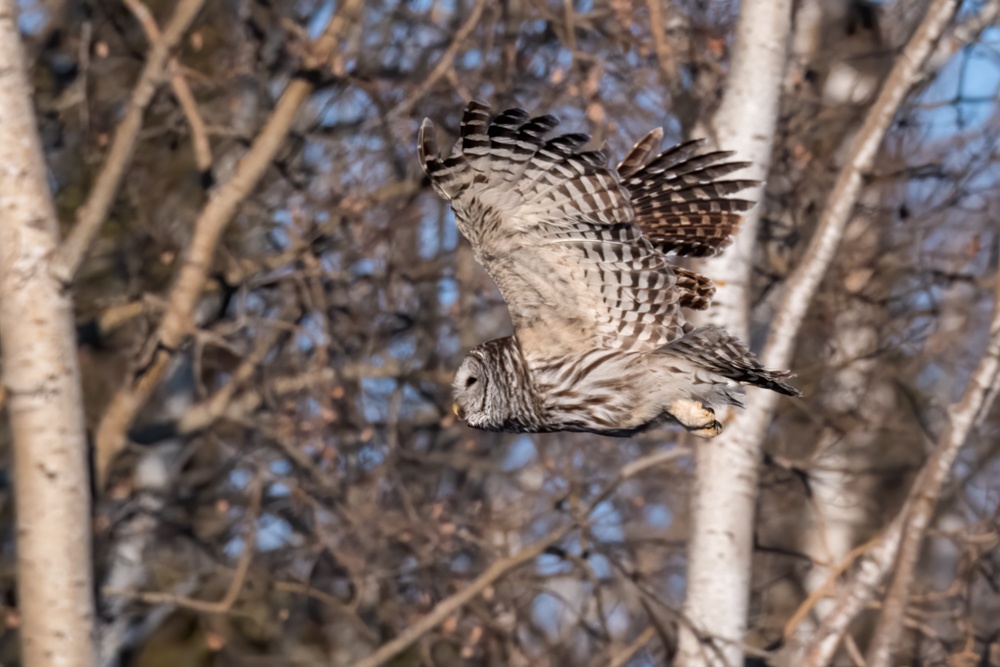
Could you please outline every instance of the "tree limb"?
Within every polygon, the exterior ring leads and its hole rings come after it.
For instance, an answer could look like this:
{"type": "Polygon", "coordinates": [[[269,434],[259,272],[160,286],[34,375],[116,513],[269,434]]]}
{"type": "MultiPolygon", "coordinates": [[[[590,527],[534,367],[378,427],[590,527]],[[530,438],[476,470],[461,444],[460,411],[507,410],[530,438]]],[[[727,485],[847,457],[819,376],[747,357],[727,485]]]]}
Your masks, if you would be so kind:
{"type": "Polygon", "coordinates": [[[72,283],[89,247],[107,216],[134,150],[144,113],[165,75],[170,51],[179,41],[202,7],[204,0],[180,0],[172,17],[159,39],[154,41],[145,66],[133,92],[125,116],[117,128],[104,165],[86,201],[77,211],[75,226],[59,248],[53,263],[53,270],[58,279],[65,284],[72,283]]]}
{"type": "Polygon", "coordinates": [[[913,577],[926,531],[933,517],[935,505],[957,454],[980,414],[984,413],[990,406],[986,399],[1000,372],[1000,271],[998,271],[994,299],[994,312],[989,334],[989,342],[976,370],[960,401],[948,410],[949,425],[914,485],[899,548],[895,574],[882,606],[882,612],[867,654],[867,661],[870,667],[887,667],[892,664],[900,640],[913,577]]]}
{"type": "MultiPolygon", "coordinates": [[[[192,328],[191,315],[206,282],[216,248],[223,231],[242,202],[256,186],[282,145],[299,109],[314,89],[313,83],[299,76],[288,84],[267,124],[255,139],[232,179],[223,185],[204,207],[196,220],[194,234],[171,292],[167,308],[158,330],[148,344],[143,366],[145,370],[119,389],[101,420],[95,439],[95,468],[99,485],[103,485],[108,465],[125,444],[125,434],[135,415],[164,376],[173,351],[181,345],[192,328]]],[[[362,5],[361,0],[346,0],[316,44],[324,49],[322,56],[313,56],[315,62],[327,62],[329,43],[336,43],[348,24],[349,19],[357,15],[362,5]]]]}
{"type": "Polygon", "coordinates": [[[574,521],[568,522],[542,539],[514,555],[495,562],[467,586],[457,593],[439,602],[429,614],[407,628],[391,641],[385,644],[369,656],[355,663],[354,667],[379,667],[410,646],[443,622],[453,613],[471,601],[490,585],[511,571],[535,559],[581,524],[599,504],[605,501],[621,483],[642,471],[677,458],[688,453],[686,448],[676,447],[643,457],[623,467],[614,481],[609,484],[574,521]]]}
{"type": "MultiPolygon", "coordinates": [[[[199,113],[193,96],[176,58],[171,58],[168,65],[173,91],[187,119],[191,132],[196,161],[199,170],[204,173],[211,168],[212,162],[211,151],[205,124],[199,113]]],[[[161,34],[152,14],[141,0],[123,0],[139,21],[151,44],[156,44],[161,38],[161,34]]]]}

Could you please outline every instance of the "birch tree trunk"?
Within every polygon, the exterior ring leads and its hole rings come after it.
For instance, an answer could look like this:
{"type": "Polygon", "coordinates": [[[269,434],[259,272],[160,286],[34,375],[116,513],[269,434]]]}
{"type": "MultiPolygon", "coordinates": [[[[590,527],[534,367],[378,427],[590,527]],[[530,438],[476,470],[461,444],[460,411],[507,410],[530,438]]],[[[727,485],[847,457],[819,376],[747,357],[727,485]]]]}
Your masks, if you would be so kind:
{"type": "MultiPolygon", "coordinates": [[[[833,318],[827,367],[834,369],[827,381],[823,399],[828,417],[836,425],[823,428],[811,458],[810,483],[811,492],[810,513],[814,518],[804,536],[802,551],[814,561],[803,581],[805,591],[810,595],[826,584],[836,566],[842,563],[856,543],[858,529],[866,520],[865,499],[873,496],[872,480],[852,472],[878,463],[873,447],[888,416],[894,413],[895,388],[878,375],[880,336],[888,316],[883,305],[888,288],[872,275],[872,268],[878,266],[879,256],[886,251],[880,236],[879,221],[858,215],[848,226],[840,268],[843,279],[843,291],[835,297],[837,315],[833,318]]],[[[798,628],[804,639],[815,630],[833,606],[833,600],[821,599],[814,608],[815,621],[803,622],[798,628]]],[[[878,201],[869,202],[874,208],[878,201]]]]}
{"type": "MultiPolygon", "coordinates": [[[[686,630],[681,638],[680,665],[741,664],[750,567],[758,464],[761,446],[778,398],[771,392],[751,392],[747,398],[747,408],[728,424],[725,434],[698,449],[695,493],[692,502],[692,533],[689,543],[689,572],[685,613],[700,633],[700,639],[686,630]]],[[[791,358],[795,340],[807,308],[836,251],[863,184],[862,174],[870,168],[886,131],[899,106],[918,77],[919,71],[954,12],[955,0],[934,0],[923,22],[895,64],[857,136],[852,141],[851,151],[820,217],[819,226],[802,261],[788,281],[761,360],[766,367],[784,368],[791,358]]],[[[733,56],[734,63],[753,63],[763,69],[761,58],[741,54],[738,47],[733,56]]],[[[770,80],[741,72],[734,66],[731,76],[740,83],[770,80]]],[[[766,35],[788,34],[763,26],[763,19],[753,19],[766,35]]],[[[748,15],[743,14],[738,29],[738,39],[748,15]]],[[[755,5],[745,4],[744,13],[755,5]]]]}
{"type": "MultiPolygon", "coordinates": [[[[762,184],[740,196],[759,201],[763,195],[763,182],[769,171],[772,147],[777,123],[779,104],[789,49],[792,4],[790,0],[751,0],[743,3],[736,29],[730,70],[721,104],[708,127],[699,130],[710,138],[719,150],[735,151],[735,159],[753,163],[738,176],[760,180],[762,184]]],[[[715,281],[718,288],[711,307],[705,314],[703,323],[722,326],[745,341],[749,338],[748,290],[752,269],[761,205],[749,212],[731,246],[720,256],[702,261],[700,270],[715,281]]]]}
{"type": "MultiPolygon", "coordinates": [[[[683,613],[702,637],[696,636],[686,624],[682,626],[677,664],[686,667],[701,665],[740,665],[743,661],[743,644],[746,628],[753,546],[753,529],[760,448],[759,441],[739,439],[739,433],[730,431],[719,438],[696,447],[696,479],[691,505],[691,535],[689,540],[687,590],[683,613]]],[[[768,172],[788,51],[792,5],[791,0],[748,0],[742,3],[724,98],[708,132],[720,149],[737,151],[737,159],[753,161],[746,176],[763,180],[768,172]]],[[[706,261],[700,269],[719,285],[708,320],[747,340],[748,336],[748,292],[760,206],[749,213],[732,246],[721,257],[706,261]]],[[[764,189],[760,187],[748,196],[760,198],[764,189]]]]}
{"type": "Polygon", "coordinates": [[[8,396],[14,447],[17,532],[18,605],[22,620],[23,664],[30,666],[88,667],[94,663],[91,640],[93,621],[92,574],[90,550],[90,489],[72,303],[67,289],[53,276],[49,262],[58,244],[58,225],[48,183],[17,24],[17,9],[14,0],[0,0],[0,347],[3,365],[3,384],[8,396]]]}

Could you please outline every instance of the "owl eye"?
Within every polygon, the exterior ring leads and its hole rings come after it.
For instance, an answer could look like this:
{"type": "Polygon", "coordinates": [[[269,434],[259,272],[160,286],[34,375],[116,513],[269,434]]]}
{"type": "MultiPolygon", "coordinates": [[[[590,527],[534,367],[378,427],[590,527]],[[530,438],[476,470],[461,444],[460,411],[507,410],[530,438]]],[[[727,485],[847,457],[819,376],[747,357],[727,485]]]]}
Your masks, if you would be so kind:
{"type": "Polygon", "coordinates": [[[466,389],[470,388],[472,386],[477,382],[477,378],[473,376],[470,376],[466,381],[465,385],[466,389]]]}

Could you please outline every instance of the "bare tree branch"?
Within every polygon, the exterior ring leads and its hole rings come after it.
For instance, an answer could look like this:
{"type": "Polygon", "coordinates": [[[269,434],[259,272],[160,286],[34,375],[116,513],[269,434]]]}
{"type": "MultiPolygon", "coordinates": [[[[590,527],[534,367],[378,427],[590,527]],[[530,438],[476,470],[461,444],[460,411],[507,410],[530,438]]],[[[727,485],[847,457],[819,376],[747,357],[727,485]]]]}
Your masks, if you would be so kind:
{"type": "Polygon", "coordinates": [[[897,552],[906,508],[885,528],[880,536],[856,562],[853,581],[838,593],[834,603],[819,627],[805,643],[794,637],[781,652],[776,664],[786,667],[824,667],[829,664],[841,640],[851,623],[873,597],[875,591],[894,561],[897,552]]]}
{"type": "MultiPolygon", "coordinates": [[[[902,101],[920,77],[923,64],[954,13],[955,3],[949,0],[936,0],[908,45],[898,59],[853,143],[849,157],[831,193],[805,257],[788,282],[781,305],[775,316],[762,360],[766,367],[783,368],[790,364],[795,339],[812,298],[836,251],[861,189],[863,174],[870,169],[883,137],[902,101]]],[[[730,572],[733,558],[749,563],[749,534],[756,490],[756,469],[760,448],[778,400],[775,393],[751,391],[746,410],[739,412],[727,426],[727,431],[708,448],[699,448],[698,469],[712,467],[716,470],[739,470],[739,474],[720,488],[707,489],[708,481],[699,477],[692,510],[697,531],[693,534],[689,561],[696,572],[704,570],[704,577],[692,578],[688,586],[695,587],[704,578],[706,589],[689,588],[688,600],[711,600],[697,603],[704,608],[700,611],[686,607],[686,612],[696,624],[703,618],[712,618],[718,628],[717,613],[728,606],[719,602],[730,588],[745,590],[750,565],[744,565],[742,579],[720,579],[718,572],[730,572]],[[703,534],[701,524],[709,513],[702,506],[707,503],[717,507],[720,492],[729,497],[734,486],[744,489],[747,478],[754,486],[742,500],[727,512],[716,512],[730,519],[703,534]],[[693,555],[697,554],[724,554],[725,565],[693,555]],[[728,544],[705,545],[709,535],[716,535],[728,544]],[[741,535],[736,545],[731,544],[734,535],[741,535]],[[750,507],[749,514],[740,510],[750,507]]],[[[701,664],[683,662],[686,646],[697,662],[703,654],[693,646],[691,634],[682,634],[682,664],[701,664]]],[[[739,646],[744,624],[724,637],[739,646]]],[[[730,662],[736,665],[741,655],[731,648],[730,662]]],[[[745,616],[745,604],[734,611],[745,616]]]]}
{"type": "Polygon", "coordinates": [[[179,41],[202,7],[204,0],[180,0],[174,14],[160,38],[154,41],[145,66],[131,97],[125,116],[117,128],[104,165],[84,205],[78,209],[74,228],[60,247],[53,263],[53,269],[64,284],[71,283],[83,260],[89,247],[107,216],[133,152],[145,111],[165,75],[170,51],[179,41]]]}
{"type": "Polygon", "coordinates": [[[985,400],[1000,371],[1000,272],[998,272],[994,298],[994,314],[990,328],[988,345],[973,376],[960,401],[948,410],[949,425],[917,480],[912,491],[893,579],[883,604],[882,612],[867,654],[867,661],[870,667],[888,667],[894,659],[901,635],[911,587],[922,544],[944,482],[959,451],[980,414],[991,407],[985,400]]]}
{"type": "Polygon", "coordinates": [[[456,33],[454,39],[426,79],[401,103],[390,113],[392,117],[402,117],[409,113],[413,107],[445,74],[451,66],[458,51],[479,22],[487,3],[487,0],[478,0],[466,21],[456,33]]]}
{"type": "Polygon", "coordinates": [[[849,625],[874,597],[878,587],[893,565],[897,564],[897,573],[883,606],[883,613],[875,636],[869,648],[868,664],[885,655],[892,657],[898,643],[900,628],[886,629],[888,622],[900,622],[906,607],[909,586],[920,547],[944,481],[958,452],[979,415],[991,406],[987,399],[990,387],[1000,373],[1000,274],[998,274],[994,310],[987,347],[960,401],[952,405],[948,411],[949,425],[915,481],[906,504],[876,540],[861,548],[864,552],[857,560],[854,579],[837,593],[834,606],[805,646],[793,640],[782,652],[779,664],[788,666],[823,667],[829,664],[849,625]],[[895,639],[888,634],[896,632],[895,639]]]}
{"type": "MultiPolygon", "coordinates": [[[[210,147],[205,124],[199,113],[193,96],[176,58],[171,58],[168,64],[172,87],[175,95],[184,112],[191,130],[196,163],[200,171],[204,172],[211,168],[212,160],[210,147]]],[[[150,42],[155,45],[161,38],[160,31],[151,12],[140,0],[123,0],[140,22],[150,42]]]]}
{"type": "MultiPolygon", "coordinates": [[[[248,153],[240,163],[238,171],[210,200],[197,218],[193,237],[177,279],[172,289],[168,306],[158,331],[150,342],[145,371],[118,391],[101,421],[95,440],[95,468],[99,484],[103,484],[107,467],[125,443],[125,433],[135,415],[163,377],[173,350],[179,347],[192,328],[191,314],[205,284],[219,238],[240,205],[257,184],[281,146],[301,106],[313,91],[313,84],[303,78],[296,78],[288,84],[269,121],[254,141],[248,153]]],[[[326,48],[328,38],[336,42],[347,25],[348,18],[356,15],[361,6],[361,0],[348,0],[329,24],[323,38],[316,43],[326,48]]],[[[325,62],[329,55],[325,52],[318,62],[325,62]]]]}
{"type": "Polygon", "coordinates": [[[576,519],[555,530],[542,539],[514,555],[495,562],[465,588],[437,604],[430,613],[409,627],[394,639],[381,647],[373,654],[355,663],[354,667],[378,667],[419,640],[422,636],[442,623],[453,613],[471,601],[497,580],[513,570],[545,553],[548,548],[565,537],[573,530],[582,524],[599,504],[605,501],[622,482],[647,469],[675,459],[689,452],[686,448],[676,447],[643,457],[623,467],[618,475],[576,519]]]}
{"type": "MultiPolygon", "coordinates": [[[[802,262],[789,279],[781,306],[776,314],[762,359],[766,366],[779,368],[789,365],[798,332],[812,298],[833,258],[861,190],[864,175],[871,167],[886,131],[901,104],[912,87],[920,78],[923,64],[953,15],[956,4],[953,0],[936,0],[928,10],[926,17],[896,62],[853,143],[847,162],[841,171],[822,214],[819,225],[802,262]]],[[[762,402],[769,416],[776,401],[762,402]]]]}
{"type": "Polygon", "coordinates": [[[847,555],[830,573],[825,583],[814,590],[800,606],[784,626],[783,635],[786,641],[790,640],[794,635],[798,627],[820,600],[833,594],[838,577],[852,565],[855,561],[876,544],[877,540],[873,540],[850,551],[847,555]]]}

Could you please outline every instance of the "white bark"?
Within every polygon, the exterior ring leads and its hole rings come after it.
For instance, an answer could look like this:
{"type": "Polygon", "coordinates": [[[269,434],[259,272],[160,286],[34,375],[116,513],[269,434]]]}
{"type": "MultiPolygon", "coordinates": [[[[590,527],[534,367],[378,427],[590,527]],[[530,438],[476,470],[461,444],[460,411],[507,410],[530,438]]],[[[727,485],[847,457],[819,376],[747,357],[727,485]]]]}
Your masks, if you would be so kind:
{"type": "MultiPolygon", "coordinates": [[[[696,480],[691,505],[691,533],[688,550],[687,594],[683,612],[702,637],[697,637],[686,625],[682,627],[677,664],[686,667],[698,665],[741,665],[748,610],[760,438],[743,439],[738,428],[729,427],[728,435],[700,445],[696,450],[696,480]]],[[[721,149],[737,151],[737,159],[753,161],[746,176],[764,181],[769,167],[790,38],[792,3],[788,0],[746,0],[742,3],[725,95],[711,126],[712,137],[721,149]]],[[[747,340],[748,336],[748,293],[760,206],[751,211],[733,245],[721,257],[706,261],[700,269],[719,286],[708,320],[747,340]]],[[[762,185],[747,196],[759,198],[764,194],[762,185]]]]}
{"type": "MultiPolygon", "coordinates": [[[[820,224],[803,261],[789,280],[782,304],[774,320],[762,361],[769,368],[785,368],[791,360],[794,342],[811,300],[842,239],[845,227],[859,195],[864,173],[870,169],[886,131],[904,98],[919,77],[921,67],[954,12],[955,0],[936,0],[914,37],[900,56],[853,143],[847,163],[841,172],[820,219],[820,224]]],[[[768,418],[776,400],[762,400],[762,404],[768,406],[768,418]]],[[[760,392],[756,396],[774,394],[760,392]]]]}
{"type": "MultiPolygon", "coordinates": [[[[762,443],[779,397],[774,392],[750,391],[746,409],[727,422],[725,434],[697,450],[697,476],[692,507],[692,532],[688,554],[688,590],[684,612],[703,635],[702,641],[686,630],[682,632],[678,664],[686,667],[709,664],[741,665],[748,599],[758,462],[762,443]],[[704,644],[705,639],[714,642],[710,648],[704,644]]],[[[955,0],[935,0],[918,30],[897,61],[857,136],[821,217],[818,229],[802,262],[790,278],[761,360],[769,368],[788,368],[796,338],[809,305],[841,241],[845,227],[861,189],[863,174],[870,168],[887,129],[906,94],[919,77],[923,63],[954,12],[955,0]]],[[[779,2],[762,9],[753,2],[744,4],[738,29],[731,86],[749,91],[733,99],[742,99],[768,79],[756,72],[768,72],[765,55],[772,52],[779,34],[787,41],[787,23],[781,32],[755,12],[773,11],[779,2]],[[740,44],[754,36],[771,46],[749,54],[740,44]]],[[[732,295],[743,293],[745,304],[746,273],[734,273],[737,280],[744,275],[742,285],[728,282],[735,267],[750,259],[737,242],[730,267],[707,271],[711,278],[728,281],[721,291],[726,296],[721,323],[735,332],[747,320],[732,295]]],[[[744,127],[760,141],[763,130],[750,124],[756,104],[744,110],[737,107],[734,127],[744,127]]],[[[742,242],[752,247],[754,227],[742,231],[742,242]]],[[[780,76],[772,83],[780,85],[780,76]]]]}
{"type": "Polygon", "coordinates": [[[88,667],[93,664],[91,637],[93,622],[92,573],[90,550],[90,499],[83,412],[76,353],[72,304],[67,291],[52,275],[50,261],[58,243],[58,224],[49,189],[46,168],[37,131],[17,24],[16,2],[0,0],[0,342],[2,346],[3,382],[9,397],[9,410],[14,442],[19,612],[22,618],[23,665],[88,667]]]}
{"type": "MultiPolygon", "coordinates": [[[[740,194],[748,199],[759,201],[763,196],[763,182],[768,174],[790,41],[792,0],[748,0],[743,2],[737,25],[730,70],[721,104],[706,131],[719,150],[735,151],[734,159],[752,162],[738,177],[761,180],[760,186],[740,194]]],[[[733,243],[721,256],[703,261],[699,269],[716,282],[718,289],[711,308],[707,311],[705,322],[721,326],[744,340],[748,339],[748,304],[747,293],[752,270],[761,206],[749,212],[733,243]]]]}

